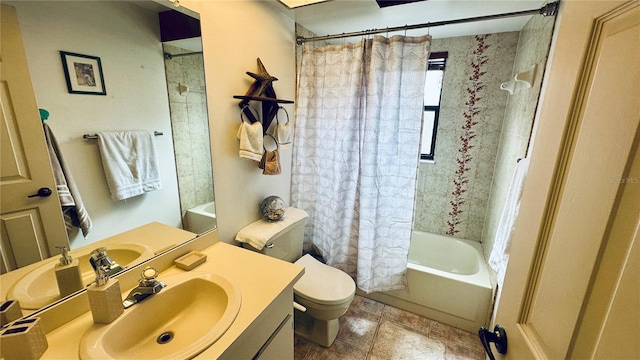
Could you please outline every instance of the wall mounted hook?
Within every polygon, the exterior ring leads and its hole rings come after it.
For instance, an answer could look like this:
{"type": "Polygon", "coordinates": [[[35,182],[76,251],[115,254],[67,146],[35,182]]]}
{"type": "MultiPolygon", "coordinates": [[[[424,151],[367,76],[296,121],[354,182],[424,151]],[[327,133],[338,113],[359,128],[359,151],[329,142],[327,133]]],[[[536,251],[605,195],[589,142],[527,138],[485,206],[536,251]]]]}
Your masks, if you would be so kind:
{"type": "Polygon", "coordinates": [[[511,81],[505,82],[500,85],[500,89],[509,92],[510,95],[513,95],[514,90],[516,81],[514,80],[516,79],[512,79],[511,81]]]}
{"type": "Polygon", "coordinates": [[[533,83],[535,79],[537,64],[534,64],[531,68],[525,71],[517,73],[514,78],[517,81],[522,82],[528,87],[526,88],[531,88],[533,83]]]}

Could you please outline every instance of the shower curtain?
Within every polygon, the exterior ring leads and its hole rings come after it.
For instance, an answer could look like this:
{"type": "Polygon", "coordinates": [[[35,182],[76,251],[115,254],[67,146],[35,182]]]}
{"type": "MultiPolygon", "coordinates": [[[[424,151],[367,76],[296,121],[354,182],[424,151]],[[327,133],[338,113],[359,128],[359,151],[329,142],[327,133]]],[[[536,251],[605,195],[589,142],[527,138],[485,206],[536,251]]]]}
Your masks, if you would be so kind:
{"type": "Polygon", "coordinates": [[[424,86],[430,42],[430,36],[415,37],[395,36],[390,38],[377,36],[357,43],[316,47],[305,45],[300,70],[294,136],[291,201],[293,206],[306,210],[310,216],[305,232],[305,249],[316,249],[329,264],[355,277],[359,288],[366,292],[381,291],[403,288],[412,227],[423,108],[424,86]]]}

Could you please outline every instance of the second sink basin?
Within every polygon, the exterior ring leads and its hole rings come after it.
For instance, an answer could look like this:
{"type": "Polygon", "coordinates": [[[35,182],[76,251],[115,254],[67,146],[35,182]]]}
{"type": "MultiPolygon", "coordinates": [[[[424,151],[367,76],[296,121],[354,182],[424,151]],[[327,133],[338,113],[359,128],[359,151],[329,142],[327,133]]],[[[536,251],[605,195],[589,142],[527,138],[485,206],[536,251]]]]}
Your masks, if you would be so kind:
{"type": "MultiPolygon", "coordinates": [[[[19,301],[21,308],[26,309],[39,309],[61,298],[54,270],[54,266],[59,262],[59,255],[43,262],[43,264],[19,279],[7,293],[7,299],[14,299],[19,301]]],[[[121,243],[108,246],[107,250],[109,257],[123,267],[127,266],[153,256],[153,250],[145,245],[134,243],[121,243]]],[[[90,255],[90,251],[86,250],[69,251],[69,253],[74,259],[78,259],[80,270],[84,284],[87,285],[95,280],[95,273],[89,261],[90,255]]]]}
{"type": "Polygon", "coordinates": [[[161,292],[148,298],[129,308],[111,324],[102,325],[94,324],[84,335],[81,341],[79,352],[81,359],[185,359],[193,357],[206,349],[222,336],[235,320],[241,305],[241,297],[240,290],[225,278],[213,274],[188,272],[164,277],[159,275],[158,279],[168,285],[161,292]]]}

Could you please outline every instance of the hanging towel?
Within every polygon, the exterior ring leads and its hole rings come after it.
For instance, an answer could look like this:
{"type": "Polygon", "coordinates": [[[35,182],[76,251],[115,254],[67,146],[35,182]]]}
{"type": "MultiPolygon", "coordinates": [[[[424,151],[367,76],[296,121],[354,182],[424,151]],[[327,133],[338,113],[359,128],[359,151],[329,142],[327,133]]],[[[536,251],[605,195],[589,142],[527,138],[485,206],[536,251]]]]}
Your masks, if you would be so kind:
{"type": "Polygon", "coordinates": [[[240,141],[239,157],[250,159],[256,161],[260,161],[262,157],[264,149],[263,146],[263,130],[262,125],[258,120],[252,124],[242,121],[237,133],[237,137],[240,141]]]}
{"type": "Polygon", "coordinates": [[[505,273],[509,257],[509,249],[516,219],[518,215],[520,204],[520,199],[524,182],[528,168],[529,162],[529,158],[524,158],[517,163],[516,169],[507,193],[507,197],[498,225],[492,250],[488,261],[490,266],[496,273],[499,287],[502,288],[505,273]]]}
{"type": "Polygon", "coordinates": [[[262,250],[266,243],[292,224],[300,220],[308,217],[308,214],[303,210],[291,207],[286,209],[282,220],[275,222],[268,222],[262,219],[254,222],[241,229],[237,234],[235,240],[244,243],[246,243],[258,250],[262,250]]]}
{"type": "Polygon", "coordinates": [[[279,145],[287,145],[291,144],[291,131],[290,127],[289,122],[285,123],[286,124],[278,123],[277,125],[275,137],[279,145]]]}
{"type": "Polygon", "coordinates": [[[98,142],[104,170],[113,201],[130,198],[144,193],[162,188],[154,139],[154,135],[147,131],[127,131],[123,132],[98,132],[98,142]]]}
{"type": "Polygon", "coordinates": [[[82,198],[74,180],[71,172],[66,162],[63,158],[58,144],[50,128],[47,124],[43,124],[46,142],[52,167],[57,190],[67,231],[71,231],[75,227],[80,228],[85,238],[87,236],[92,226],[92,221],[83,203],[82,198]]]}
{"type": "Polygon", "coordinates": [[[276,113],[275,123],[273,121],[267,130],[267,134],[271,135],[279,146],[286,146],[291,144],[291,131],[290,122],[289,118],[288,113],[284,108],[280,107],[278,111],[282,109],[286,115],[286,122],[282,120],[276,115],[280,112],[276,113]]]}
{"type": "Polygon", "coordinates": [[[263,175],[277,175],[281,173],[281,169],[279,157],[279,150],[275,149],[274,151],[270,151],[266,150],[265,151],[258,167],[263,170],[263,175]]]}

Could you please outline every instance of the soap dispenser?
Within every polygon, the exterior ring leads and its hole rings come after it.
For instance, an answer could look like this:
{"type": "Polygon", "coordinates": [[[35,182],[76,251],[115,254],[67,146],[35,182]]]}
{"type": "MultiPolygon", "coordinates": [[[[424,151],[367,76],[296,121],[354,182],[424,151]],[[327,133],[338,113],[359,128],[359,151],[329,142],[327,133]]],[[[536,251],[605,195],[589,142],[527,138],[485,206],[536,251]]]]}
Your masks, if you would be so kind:
{"type": "Polygon", "coordinates": [[[58,264],[54,265],[54,270],[59,290],[61,297],[64,297],[72,293],[84,288],[78,260],[71,257],[68,253],[67,247],[58,247],[62,253],[58,264]]]}
{"type": "Polygon", "coordinates": [[[110,279],[103,268],[99,267],[96,270],[96,282],[90,285],[87,291],[89,303],[93,318],[95,324],[107,324],[113,322],[124,310],[119,282],[118,279],[110,279]]]}

